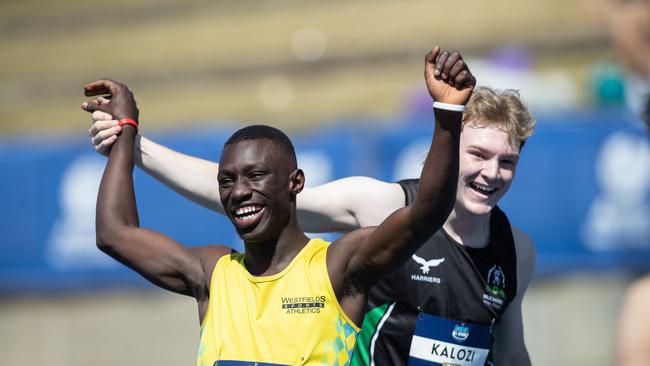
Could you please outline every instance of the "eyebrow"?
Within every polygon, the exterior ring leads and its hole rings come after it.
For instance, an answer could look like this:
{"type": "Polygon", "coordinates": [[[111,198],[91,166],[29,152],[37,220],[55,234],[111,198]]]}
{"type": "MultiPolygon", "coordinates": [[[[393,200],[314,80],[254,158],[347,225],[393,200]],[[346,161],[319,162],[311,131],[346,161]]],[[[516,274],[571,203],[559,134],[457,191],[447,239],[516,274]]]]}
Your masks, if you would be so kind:
{"type": "MultiPolygon", "coordinates": [[[[495,155],[493,151],[474,145],[470,145],[466,148],[470,149],[474,149],[477,150],[481,152],[488,153],[492,155],[495,155]]],[[[500,156],[503,158],[509,158],[517,160],[519,159],[520,155],[517,153],[511,154],[507,153],[500,156]]]]}

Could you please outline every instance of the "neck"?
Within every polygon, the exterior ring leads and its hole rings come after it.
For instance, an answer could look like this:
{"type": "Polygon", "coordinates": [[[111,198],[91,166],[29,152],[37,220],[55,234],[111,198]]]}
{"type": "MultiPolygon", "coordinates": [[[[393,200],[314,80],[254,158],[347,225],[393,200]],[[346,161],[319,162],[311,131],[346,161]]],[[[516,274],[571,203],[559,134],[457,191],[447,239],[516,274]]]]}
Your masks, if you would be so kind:
{"type": "Polygon", "coordinates": [[[287,267],[304,246],[309,242],[309,238],[303,233],[295,222],[291,222],[281,233],[277,238],[263,242],[244,242],[245,254],[244,263],[248,272],[255,276],[268,276],[276,274],[280,272],[287,267]]]}
{"type": "Polygon", "coordinates": [[[472,214],[456,206],[455,206],[445,223],[443,227],[449,236],[459,243],[468,247],[476,248],[480,248],[484,247],[488,244],[490,232],[489,228],[490,218],[490,213],[483,215],[478,215],[472,214]]]}

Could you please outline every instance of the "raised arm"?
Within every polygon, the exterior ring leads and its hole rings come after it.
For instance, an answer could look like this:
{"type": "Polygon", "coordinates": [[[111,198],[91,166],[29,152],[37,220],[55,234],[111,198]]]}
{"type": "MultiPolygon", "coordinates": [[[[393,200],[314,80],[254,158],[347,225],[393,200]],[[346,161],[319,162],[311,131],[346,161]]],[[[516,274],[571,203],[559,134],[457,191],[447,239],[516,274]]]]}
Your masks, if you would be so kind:
{"type": "MultiPolygon", "coordinates": [[[[390,213],[404,206],[405,198],[400,185],[385,182],[367,177],[348,177],[315,187],[305,188],[297,197],[298,220],[302,229],[308,232],[346,232],[363,227],[379,225],[390,213]]],[[[137,134],[134,152],[135,164],[147,173],[176,192],[196,203],[223,214],[216,179],[219,164],[180,153],[137,134]]],[[[101,111],[95,111],[92,115],[94,122],[89,132],[92,143],[98,152],[107,155],[121,128],[111,115],[101,111]]],[[[96,98],[97,105],[107,103],[106,99],[96,98]]]]}
{"type": "Polygon", "coordinates": [[[405,195],[400,185],[395,183],[389,183],[368,177],[360,176],[355,176],[332,181],[316,187],[306,188],[299,194],[297,199],[298,217],[301,228],[308,232],[346,232],[368,226],[376,226],[388,217],[391,213],[405,205],[405,195]]]}
{"type": "MultiPolygon", "coordinates": [[[[183,154],[168,148],[138,134],[135,139],[134,152],[134,158],[135,164],[148,174],[188,199],[205,207],[223,214],[223,209],[220,202],[217,180],[218,164],[214,162],[183,154]]],[[[93,123],[89,131],[91,142],[99,153],[106,155],[111,151],[111,146],[115,143],[117,135],[122,129],[110,114],[100,111],[96,111],[92,113],[93,123]]],[[[97,98],[98,104],[106,103],[105,99],[97,98]]]]}
{"type": "MultiPolygon", "coordinates": [[[[134,161],[133,153],[137,128],[129,124],[124,124],[121,129],[121,134],[111,149],[107,165],[99,188],[96,211],[96,224],[97,244],[100,249],[134,270],[155,284],[169,290],[194,297],[201,302],[207,301],[209,278],[208,268],[212,266],[218,257],[227,253],[229,248],[217,246],[190,249],[157,232],[139,227],[139,221],[135,198],[132,173],[134,161]]],[[[82,108],[88,111],[102,110],[120,119],[138,120],[138,111],[132,94],[125,85],[109,80],[99,80],[85,86],[86,95],[112,94],[111,103],[99,104],[92,102],[83,104],[82,108]]]]}
{"type": "Polygon", "coordinates": [[[333,267],[330,273],[334,286],[339,286],[339,299],[345,299],[345,295],[359,293],[365,291],[384,276],[390,273],[407,260],[427,238],[440,228],[453,208],[458,178],[459,141],[461,128],[462,112],[452,110],[467,104],[475,83],[475,79],[458,53],[451,54],[436,47],[425,58],[425,78],[430,95],[437,103],[446,103],[434,108],[435,122],[435,130],[422,172],[418,193],[413,204],[395,212],[373,230],[365,230],[349,234],[334,244],[328,254],[328,265],[333,267]],[[337,277],[340,272],[343,277],[337,277]]]}

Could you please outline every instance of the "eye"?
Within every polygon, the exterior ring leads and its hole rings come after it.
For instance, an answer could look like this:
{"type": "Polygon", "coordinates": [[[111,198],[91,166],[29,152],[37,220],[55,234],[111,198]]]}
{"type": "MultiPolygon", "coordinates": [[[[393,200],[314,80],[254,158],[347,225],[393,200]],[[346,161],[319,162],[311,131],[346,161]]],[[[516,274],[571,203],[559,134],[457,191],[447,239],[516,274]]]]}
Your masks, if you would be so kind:
{"type": "Polygon", "coordinates": [[[227,188],[231,187],[234,183],[234,181],[232,178],[228,177],[220,177],[222,178],[218,179],[218,184],[220,188],[227,188]]]}
{"type": "Polygon", "coordinates": [[[261,171],[253,171],[247,176],[252,180],[260,180],[264,178],[267,174],[267,172],[261,171]]]}
{"type": "Polygon", "coordinates": [[[471,155],[479,159],[485,159],[485,157],[481,152],[477,151],[469,151],[470,155],[471,155]]]}
{"type": "Polygon", "coordinates": [[[517,162],[517,160],[515,159],[503,159],[505,160],[501,160],[501,164],[505,167],[511,168],[516,166],[517,162]]]}

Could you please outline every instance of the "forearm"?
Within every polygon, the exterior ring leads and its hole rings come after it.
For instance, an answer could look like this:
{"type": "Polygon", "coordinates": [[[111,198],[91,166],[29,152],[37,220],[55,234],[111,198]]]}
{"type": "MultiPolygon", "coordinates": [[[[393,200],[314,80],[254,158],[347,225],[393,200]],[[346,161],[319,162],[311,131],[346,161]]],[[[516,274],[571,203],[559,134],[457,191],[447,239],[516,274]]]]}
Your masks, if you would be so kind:
{"type": "Polygon", "coordinates": [[[434,109],[435,119],[435,133],[421,173],[419,188],[411,210],[413,221],[420,229],[432,233],[441,227],[453,208],[455,200],[458,177],[459,155],[459,147],[462,113],[438,109],[434,109]]]}
{"type": "Polygon", "coordinates": [[[458,164],[460,125],[461,113],[457,112],[440,113],[436,112],[436,126],[430,149],[423,168],[417,195],[413,204],[394,212],[378,226],[355,254],[358,263],[353,263],[352,268],[359,267],[363,269],[364,276],[362,280],[367,287],[371,286],[386,273],[390,273],[406,261],[421,244],[442,226],[453,207],[458,176],[458,164]]]}
{"type": "Polygon", "coordinates": [[[158,144],[144,137],[137,136],[135,148],[136,164],[147,173],[173,190],[192,201],[212,210],[223,213],[218,190],[217,180],[218,164],[205,160],[182,154],[158,144]]]}
{"type": "Polygon", "coordinates": [[[98,246],[105,248],[119,241],[120,234],[125,229],[139,226],[132,175],[134,160],[133,154],[134,148],[134,139],[136,132],[134,127],[125,125],[121,135],[112,147],[106,167],[99,188],[96,210],[96,220],[97,242],[98,246]]]}

